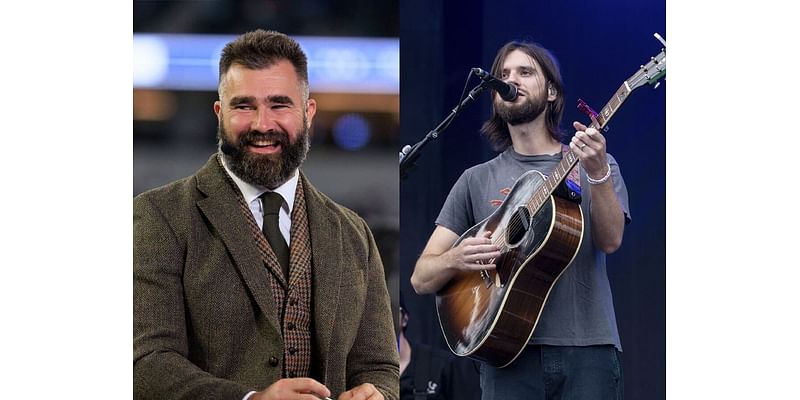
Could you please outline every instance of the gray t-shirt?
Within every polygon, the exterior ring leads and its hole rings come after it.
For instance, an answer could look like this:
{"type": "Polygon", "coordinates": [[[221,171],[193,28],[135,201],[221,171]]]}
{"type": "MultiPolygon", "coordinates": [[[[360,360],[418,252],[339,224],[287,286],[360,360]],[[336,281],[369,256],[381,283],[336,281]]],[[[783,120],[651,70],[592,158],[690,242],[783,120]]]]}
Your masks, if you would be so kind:
{"type": "MultiPolygon", "coordinates": [[[[606,270],[606,255],[594,246],[591,233],[591,203],[590,186],[581,167],[582,208],[584,216],[584,231],[582,243],[575,259],[558,280],[549,296],[530,343],[563,346],[579,346],[613,344],[621,351],[611,291],[606,270]]],[[[517,154],[510,146],[506,151],[489,161],[466,170],[451,190],[435,223],[449,229],[459,235],[492,214],[503,201],[519,176],[530,170],[536,170],[548,176],[561,160],[563,154],[529,156],[517,154]]],[[[608,153],[614,188],[625,215],[626,224],[630,221],[627,191],[615,159],[608,153]]]]}

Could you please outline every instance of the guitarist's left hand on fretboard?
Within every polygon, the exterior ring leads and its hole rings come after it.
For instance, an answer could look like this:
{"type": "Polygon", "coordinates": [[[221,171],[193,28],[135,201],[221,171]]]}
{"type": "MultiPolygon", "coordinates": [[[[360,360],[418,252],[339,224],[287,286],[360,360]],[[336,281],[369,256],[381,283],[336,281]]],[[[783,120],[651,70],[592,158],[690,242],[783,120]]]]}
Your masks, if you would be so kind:
{"type": "Polygon", "coordinates": [[[598,130],[593,127],[588,127],[579,122],[575,121],[572,126],[577,130],[570,143],[570,148],[578,157],[583,168],[589,177],[595,180],[600,180],[608,173],[609,169],[606,154],[606,139],[598,130]]]}

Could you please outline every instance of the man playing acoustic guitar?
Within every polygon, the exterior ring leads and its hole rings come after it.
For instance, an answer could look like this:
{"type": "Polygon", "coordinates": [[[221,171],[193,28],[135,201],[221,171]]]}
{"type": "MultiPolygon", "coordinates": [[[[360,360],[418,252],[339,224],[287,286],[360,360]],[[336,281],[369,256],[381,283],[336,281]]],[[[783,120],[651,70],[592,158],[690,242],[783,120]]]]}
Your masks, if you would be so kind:
{"type": "MultiPolygon", "coordinates": [[[[567,260],[568,266],[545,295],[546,303],[530,336],[526,331],[527,344],[507,366],[498,367],[489,362],[481,363],[481,383],[484,399],[621,399],[623,386],[619,352],[621,348],[606,267],[606,255],[617,250],[621,244],[625,225],[630,221],[626,188],[615,159],[607,153],[605,137],[596,129],[574,122],[575,133],[568,146],[562,145],[562,135],[559,129],[565,103],[563,84],[556,60],[549,51],[534,43],[509,42],[499,50],[492,67],[492,74],[518,88],[518,97],[509,103],[494,92],[492,116],[481,129],[500,153],[494,159],[466,170],[454,185],[436,221],[436,227],[416,264],[410,281],[419,294],[439,292],[466,270],[485,277],[486,287],[501,286],[498,259],[513,246],[493,236],[489,229],[457,242],[462,234],[497,210],[503,200],[512,198],[508,191],[524,173],[534,170],[553,179],[554,170],[564,156],[579,157],[578,171],[566,192],[580,193],[583,224],[577,231],[575,250],[567,260]]],[[[526,227],[530,224],[525,214],[515,222],[526,227]]]]}

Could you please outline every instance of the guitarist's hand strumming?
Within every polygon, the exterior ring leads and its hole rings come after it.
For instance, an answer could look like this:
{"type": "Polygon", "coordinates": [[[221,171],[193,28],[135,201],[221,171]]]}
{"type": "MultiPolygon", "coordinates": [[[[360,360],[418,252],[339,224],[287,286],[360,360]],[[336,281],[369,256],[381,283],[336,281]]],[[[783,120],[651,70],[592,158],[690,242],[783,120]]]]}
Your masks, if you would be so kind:
{"type": "Polygon", "coordinates": [[[450,259],[447,264],[451,268],[462,270],[484,270],[495,269],[494,259],[501,255],[500,248],[496,245],[492,243],[491,235],[492,231],[485,231],[482,236],[464,239],[461,243],[444,254],[450,259]]]}
{"type": "Polygon", "coordinates": [[[411,281],[415,291],[420,294],[435,293],[455,275],[461,271],[493,270],[497,266],[492,262],[502,254],[496,245],[492,244],[490,237],[492,232],[486,231],[481,235],[465,239],[456,246],[452,246],[460,236],[443,226],[437,226],[416,265],[411,281]]]}

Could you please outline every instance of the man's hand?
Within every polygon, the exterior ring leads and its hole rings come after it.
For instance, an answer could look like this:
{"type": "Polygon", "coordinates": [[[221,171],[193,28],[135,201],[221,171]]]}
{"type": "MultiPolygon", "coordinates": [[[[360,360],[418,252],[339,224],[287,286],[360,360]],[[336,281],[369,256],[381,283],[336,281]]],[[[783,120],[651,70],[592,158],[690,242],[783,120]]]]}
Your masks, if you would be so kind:
{"type": "Polygon", "coordinates": [[[593,128],[588,128],[579,122],[574,122],[573,127],[577,130],[570,144],[570,148],[578,156],[583,167],[589,177],[593,179],[601,179],[608,171],[608,164],[606,154],[606,141],[603,135],[597,130],[593,128]]]}
{"type": "Polygon", "coordinates": [[[319,400],[320,396],[329,397],[331,393],[324,385],[311,378],[289,378],[279,380],[271,385],[261,392],[257,392],[250,397],[250,400],[319,400]]]}
{"type": "Polygon", "coordinates": [[[369,383],[364,383],[348,391],[341,394],[338,398],[338,400],[384,400],[384,396],[375,388],[375,386],[369,383]]]}
{"type": "Polygon", "coordinates": [[[495,269],[496,265],[490,262],[499,257],[501,253],[498,246],[492,243],[491,236],[492,232],[486,230],[481,236],[465,239],[457,246],[447,251],[444,255],[449,261],[445,264],[452,268],[462,270],[480,270],[495,269]]]}
{"type": "Polygon", "coordinates": [[[455,247],[451,247],[459,237],[456,233],[442,226],[437,226],[416,264],[411,279],[412,286],[418,294],[427,294],[434,293],[446,284],[460,270],[485,270],[497,268],[492,260],[501,256],[500,248],[491,241],[490,237],[492,232],[486,231],[480,236],[465,239],[455,247]]]}
{"type": "Polygon", "coordinates": [[[624,230],[625,219],[619,200],[614,190],[614,180],[609,179],[611,172],[606,153],[606,140],[600,132],[593,128],[589,128],[578,122],[574,122],[573,126],[577,131],[570,144],[571,148],[579,158],[582,166],[589,178],[599,182],[591,185],[591,199],[592,238],[596,247],[608,255],[620,247],[624,230]]]}

